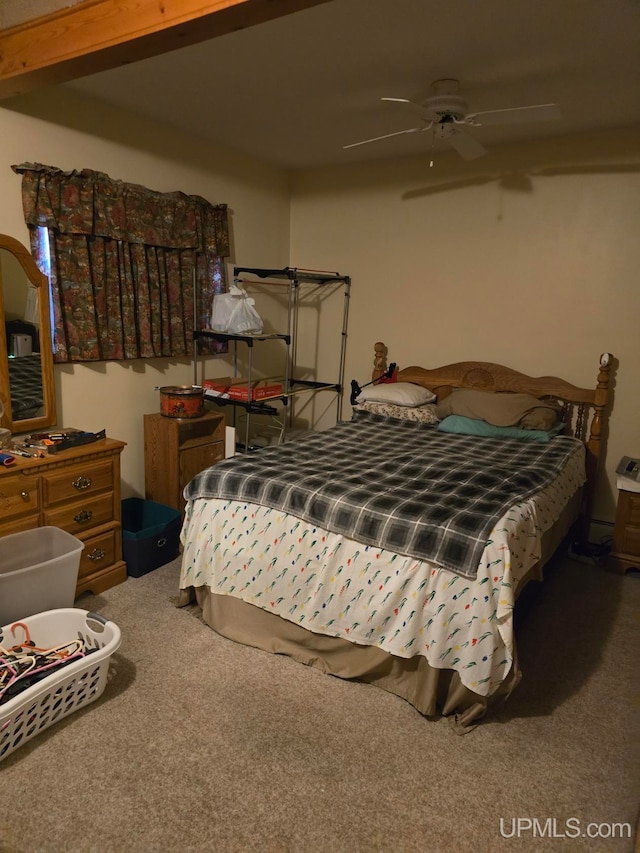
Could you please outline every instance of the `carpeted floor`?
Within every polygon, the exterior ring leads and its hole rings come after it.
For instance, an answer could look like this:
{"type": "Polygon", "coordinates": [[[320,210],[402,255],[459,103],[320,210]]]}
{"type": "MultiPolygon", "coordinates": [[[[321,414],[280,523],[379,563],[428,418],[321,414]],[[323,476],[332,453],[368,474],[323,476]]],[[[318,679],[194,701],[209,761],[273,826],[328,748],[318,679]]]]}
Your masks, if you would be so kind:
{"type": "Polygon", "coordinates": [[[235,644],[216,635],[191,611],[174,607],[179,561],[95,596],[85,594],[76,605],[110,617],[124,634],[103,697],[48,729],[0,764],[3,798],[0,814],[0,850],[4,853],[90,853],[209,851],[216,853],[388,853],[457,853],[491,851],[633,851],[633,839],[573,837],[601,824],[600,834],[635,832],[640,781],[638,724],[639,578],[609,575],[596,567],[566,560],[556,563],[544,587],[526,601],[517,627],[523,680],[507,704],[468,735],[457,736],[446,721],[426,721],[407,703],[374,687],[334,679],[286,659],[235,644]]]}

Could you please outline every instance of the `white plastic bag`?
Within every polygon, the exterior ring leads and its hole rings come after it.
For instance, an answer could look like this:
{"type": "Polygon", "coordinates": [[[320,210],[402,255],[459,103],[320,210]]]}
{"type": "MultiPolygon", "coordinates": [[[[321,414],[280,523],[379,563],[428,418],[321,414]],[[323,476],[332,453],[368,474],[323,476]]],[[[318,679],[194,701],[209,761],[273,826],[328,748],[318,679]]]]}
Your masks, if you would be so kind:
{"type": "Polygon", "coordinates": [[[214,294],[211,322],[211,329],[232,334],[260,334],[263,329],[263,322],[255,308],[255,300],[249,297],[244,289],[234,284],[230,288],[228,293],[214,294]]]}
{"type": "Polygon", "coordinates": [[[261,334],[263,329],[263,322],[255,308],[255,299],[248,297],[246,294],[238,300],[233,310],[229,319],[228,332],[234,334],[261,334]]]}
{"type": "Polygon", "coordinates": [[[228,332],[229,319],[244,291],[234,285],[231,285],[229,292],[214,294],[212,306],[211,325],[212,330],[228,332]]]}

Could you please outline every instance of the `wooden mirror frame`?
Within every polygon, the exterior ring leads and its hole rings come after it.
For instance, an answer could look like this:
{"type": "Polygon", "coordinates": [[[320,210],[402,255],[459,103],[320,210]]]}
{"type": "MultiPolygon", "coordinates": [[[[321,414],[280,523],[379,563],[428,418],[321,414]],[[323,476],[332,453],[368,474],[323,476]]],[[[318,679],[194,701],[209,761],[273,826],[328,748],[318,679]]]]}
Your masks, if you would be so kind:
{"type": "Polygon", "coordinates": [[[9,355],[5,329],[5,315],[3,289],[7,284],[3,281],[0,290],[0,399],[4,407],[4,414],[0,422],[1,426],[10,429],[12,433],[26,433],[45,429],[55,425],[57,420],[49,298],[49,285],[47,277],[39,270],[33,258],[26,248],[17,240],[9,236],[0,234],[0,250],[4,249],[8,251],[16,258],[30,283],[36,287],[38,295],[38,309],[43,402],[43,414],[36,417],[19,420],[13,420],[8,359],[9,355]]]}

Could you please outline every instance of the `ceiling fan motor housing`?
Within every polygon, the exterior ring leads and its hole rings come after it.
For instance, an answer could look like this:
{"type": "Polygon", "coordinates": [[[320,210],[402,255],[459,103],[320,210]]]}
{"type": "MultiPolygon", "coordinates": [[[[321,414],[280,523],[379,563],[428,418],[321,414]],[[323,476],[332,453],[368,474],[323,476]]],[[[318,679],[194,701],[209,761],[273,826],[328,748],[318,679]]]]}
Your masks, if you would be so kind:
{"type": "Polygon", "coordinates": [[[448,94],[444,95],[438,95],[427,98],[422,104],[425,112],[424,115],[425,119],[438,123],[444,122],[445,123],[453,121],[458,122],[462,122],[467,114],[468,110],[468,104],[463,98],[453,95],[448,94]]]}

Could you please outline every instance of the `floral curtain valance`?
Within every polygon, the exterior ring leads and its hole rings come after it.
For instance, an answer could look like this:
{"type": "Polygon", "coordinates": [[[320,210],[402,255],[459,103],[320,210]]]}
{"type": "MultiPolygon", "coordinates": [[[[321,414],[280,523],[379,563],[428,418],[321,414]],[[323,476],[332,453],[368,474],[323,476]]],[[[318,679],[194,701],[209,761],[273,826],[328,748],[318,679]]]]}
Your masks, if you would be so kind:
{"type": "Polygon", "coordinates": [[[203,198],[178,192],[163,193],[150,190],[143,186],[112,179],[107,174],[87,169],[66,172],[54,167],[25,163],[11,168],[23,176],[22,191],[25,220],[30,226],[44,226],[60,233],[92,235],[151,246],[207,252],[223,257],[229,256],[229,241],[227,204],[214,205],[203,198]]]}
{"type": "MultiPolygon", "coordinates": [[[[22,177],[22,201],[34,256],[49,277],[53,313],[54,361],[61,362],[190,356],[193,352],[193,329],[207,327],[214,294],[225,289],[224,258],[230,255],[227,204],[212,204],[201,197],[177,192],[163,193],[113,179],[103,173],[86,169],[66,172],[54,167],[25,163],[11,168],[22,177]]],[[[226,345],[211,341],[206,352],[226,351],[226,345]]]]}

